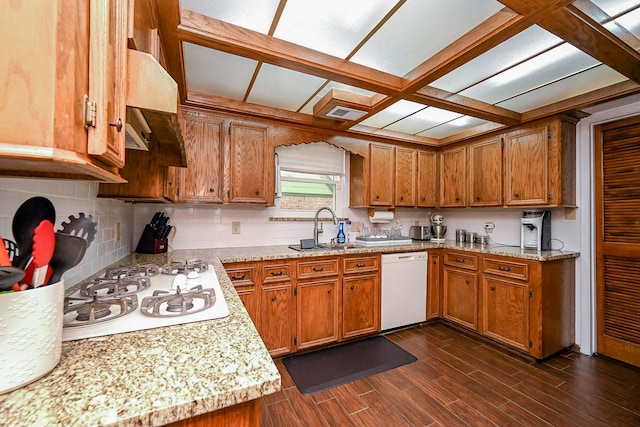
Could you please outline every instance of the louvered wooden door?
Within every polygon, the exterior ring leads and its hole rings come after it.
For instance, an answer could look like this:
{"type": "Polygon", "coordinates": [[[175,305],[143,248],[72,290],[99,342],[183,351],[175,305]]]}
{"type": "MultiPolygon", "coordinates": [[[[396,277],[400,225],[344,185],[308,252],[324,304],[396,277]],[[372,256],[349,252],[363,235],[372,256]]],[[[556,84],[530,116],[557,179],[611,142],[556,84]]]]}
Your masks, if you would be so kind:
{"type": "Polygon", "coordinates": [[[598,126],[595,133],[596,137],[595,154],[596,168],[596,279],[597,301],[597,353],[605,355],[640,367],[640,116],[633,118],[598,126]]]}

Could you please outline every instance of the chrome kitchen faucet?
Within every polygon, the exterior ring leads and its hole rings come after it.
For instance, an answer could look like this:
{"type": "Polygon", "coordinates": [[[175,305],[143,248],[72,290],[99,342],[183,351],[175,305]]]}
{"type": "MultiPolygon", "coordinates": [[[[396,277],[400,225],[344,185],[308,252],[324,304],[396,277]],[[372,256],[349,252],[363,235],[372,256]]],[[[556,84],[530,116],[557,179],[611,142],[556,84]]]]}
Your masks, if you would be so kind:
{"type": "Polygon", "coordinates": [[[338,224],[338,220],[336,215],[334,211],[329,207],[321,207],[316,211],[314,221],[314,247],[318,247],[318,234],[322,232],[322,231],[323,230],[318,228],[318,217],[319,213],[323,210],[328,210],[332,215],[334,224],[336,225],[338,224]]]}

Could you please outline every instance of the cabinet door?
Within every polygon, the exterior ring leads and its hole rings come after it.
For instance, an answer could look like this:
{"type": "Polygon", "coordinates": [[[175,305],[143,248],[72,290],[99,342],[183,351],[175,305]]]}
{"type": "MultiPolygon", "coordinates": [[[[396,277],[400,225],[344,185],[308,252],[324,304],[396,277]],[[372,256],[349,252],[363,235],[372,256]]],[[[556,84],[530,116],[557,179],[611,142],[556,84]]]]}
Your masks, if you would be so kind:
{"type": "Polygon", "coordinates": [[[273,191],[269,191],[268,178],[273,167],[267,166],[273,163],[272,156],[267,156],[269,149],[267,128],[239,123],[231,123],[230,128],[231,141],[230,148],[230,177],[228,199],[229,203],[273,204],[273,191]]]}
{"type": "Polygon", "coordinates": [[[502,203],[502,197],[503,193],[502,188],[502,137],[498,137],[478,142],[469,146],[469,206],[500,206],[502,203]]]}
{"type": "Polygon", "coordinates": [[[482,332],[486,335],[497,340],[525,351],[529,351],[529,307],[528,286],[526,282],[520,282],[501,280],[484,275],[483,282],[483,301],[482,332]]]}
{"type": "Polygon", "coordinates": [[[436,207],[437,189],[436,166],[436,152],[418,151],[417,182],[417,207],[436,207]]]}
{"type": "Polygon", "coordinates": [[[440,253],[429,251],[428,256],[428,263],[429,267],[427,272],[428,276],[427,281],[427,308],[426,319],[428,320],[435,319],[440,317],[440,303],[441,283],[440,279],[441,267],[441,257],[440,253]]]}
{"type": "Polygon", "coordinates": [[[258,278],[257,276],[258,272],[254,264],[233,263],[225,265],[225,270],[236,290],[254,324],[260,333],[260,302],[257,284],[258,278]]]}
{"type": "Polygon", "coordinates": [[[549,192],[548,147],[548,127],[544,126],[538,128],[516,131],[506,135],[505,142],[505,202],[508,206],[531,205],[546,205],[549,192]]]}
{"type": "Polygon", "coordinates": [[[188,203],[222,203],[222,179],[223,133],[223,120],[212,118],[190,116],[185,114],[184,120],[185,128],[184,136],[185,150],[188,168],[180,168],[178,196],[179,200],[188,203]]]}
{"type": "Polygon", "coordinates": [[[394,200],[393,196],[394,184],[394,153],[393,146],[389,145],[370,144],[369,148],[370,160],[369,176],[370,180],[369,186],[370,192],[370,206],[392,206],[394,200]]]}
{"type": "Polygon", "coordinates": [[[456,148],[445,150],[440,153],[440,207],[465,207],[466,171],[466,146],[456,148]]]}
{"type": "Polygon", "coordinates": [[[90,14],[91,30],[89,60],[89,100],[95,104],[96,113],[95,120],[95,127],[88,127],[88,153],[113,166],[120,167],[124,166],[125,154],[125,139],[127,63],[127,37],[128,23],[127,18],[128,0],[91,1],[90,14]]]}
{"type": "Polygon", "coordinates": [[[289,353],[294,350],[293,343],[294,332],[293,323],[295,319],[292,312],[294,306],[292,300],[292,290],[293,286],[290,282],[286,282],[276,285],[263,286],[261,290],[261,300],[260,325],[259,330],[263,341],[271,356],[277,356],[289,353]]]}
{"type": "Polygon", "coordinates": [[[364,275],[344,276],[343,281],[342,295],[343,301],[343,309],[342,324],[343,332],[342,337],[346,339],[377,332],[380,327],[380,295],[379,274],[371,274],[369,275],[364,275]]]}
{"type": "Polygon", "coordinates": [[[338,278],[297,283],[297,348],[300,350],[337,341],[339,333],[339,297],[338,278]]]}
{"type": "Polygon", "coordinates": [[[395,206],[406,207],[416,207],[415,189],[417,166],[416,167],[417,157],[417,150],[396,147],[395,152],[395,187],[394,196],[395,206]]]}
{"type": "Polygon", "coordinates": [[[443,295],[443,317],[453,322],[474,330],[478,330],[477,295],[477,273],[461,271],[445,267],[444,269],[443,282],[444,286],[443,295]]]}

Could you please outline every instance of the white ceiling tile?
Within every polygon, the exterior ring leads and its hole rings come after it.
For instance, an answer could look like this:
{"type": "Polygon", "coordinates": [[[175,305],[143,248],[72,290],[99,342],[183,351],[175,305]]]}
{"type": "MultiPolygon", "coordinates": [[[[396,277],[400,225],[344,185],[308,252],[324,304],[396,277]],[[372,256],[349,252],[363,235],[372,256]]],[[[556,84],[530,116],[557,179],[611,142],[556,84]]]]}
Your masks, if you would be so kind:
{"type": "Polygon", "coordinates": [[[288,0],[274,34],[275,37],[331,55],[345,59],[361,41],[389,11],[393,6],[393,2],[386,0],[327,0],[311,2],[307,0],[288,0]]]}
{"type": "Polygon", "coordinates": [[[425,105],[409,101],[401,100],[361,122],[362,125],[378,128],[382,128],[396,121],[425,108],[425,105]]]}
{"type": "Polygon", "coordinates": [[[529,110],[564,100],[571,97],[576,96],[611,85],[625,81],[627,78],[610,68],[603,65],[599,65],[591,69],[554,83],[497,104],[498,106],[522,113],[529,110]]]}
{"type": "Polygon", "coordinates": [[[630,32],[635,35],[636,38],[640,38],[640,7],[624,15],[619,17],[615,21],[630,32]]]}
{"type": "Polygon", "coordinates": [[[180,0],[181,8],[194,11],[204,15],[265,34],[267,34],[270,28],[278,6],[279,0],[180,0]]]}
{"type": "Polygon", "coordinates": [[[419,136],[437,139],[442,139],[479,126],[490,126],[496,128],[504,127],[503,125],[476,118],[469,116],[463,116],[456,119],[431,128],[423,132],[416,134],[419,136]]]}
{"type": "Polygon", "coordinates": [[[461,95],[480,100],[487,103],[494,104],[587,69],[598,64],[596,60],[569,44],[565,43],[559,46],[507,70],[466,90],[460,92],[461,95]]]}
{"type": "Polygon", "coordinates": [[[212,94],[236,100],[242,100],[248,87],[257,65],[256,61],[218,51],[183,41],[183,47],[187,90],[212,94]]]}
{"type": "Polygon", "coordinates": [[[554,46],[562,43],[561,39],[538,26],[533,26],[511,38],[480,56],[458,68],[430,84],[430,86],[456,93],[469,87],[487,78],[534,56],[554,46]]]}
{"type": "Polygon", "coordinates": [[[448,111],[433,107],[427,107],[384,128],[388,130],[413,134],[419,133],[445,122],[461,117],[461,114],[448,111]]]}
{"type": "Polygon", "coordinates": [[[605,12],[610,16],[614,16],[638,6],[640,3],[636,0],[591,0],[592,4],[593,3],[605,12]]]}
{"type": "Polygon", "coordinates": [[[502,4],[493,0],[408,0],[389,20],[353,57],[351,61],[399,76],[404,75],[504,7],[502,4]],[[459,11],[466,11],[462,15],[459,11]],[[455,20],[450,18],[456,16],[455,20]]]}
{"type": "Polygon", "coordinates": [[[268,64],[263,64],[259,72],[255,82],[247,99],[248,102],[293,111],[297,111],[326,80],[320,78],[268,64]]]}

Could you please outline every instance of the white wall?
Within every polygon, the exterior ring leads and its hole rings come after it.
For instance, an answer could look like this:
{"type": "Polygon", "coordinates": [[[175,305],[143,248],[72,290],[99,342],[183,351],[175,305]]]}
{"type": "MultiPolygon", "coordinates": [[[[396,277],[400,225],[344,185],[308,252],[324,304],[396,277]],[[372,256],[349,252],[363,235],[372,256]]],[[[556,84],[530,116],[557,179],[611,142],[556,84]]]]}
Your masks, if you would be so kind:
{"type": "Polygon", "coordinates": [[[23,202],[34,196],[45,196],[54,204],[56,212],[55,230],[61,229],[61,223],[71,215],[78,217],[80,212],[91,215],[99,227],[95,238],[80,264],[64,274],[65,286],[68,287],[122,258],[131,252],[131,245],[133,229],[133,206],[117,201],[96,198],[98,183],[84,181],[36,179],[0,178],[0,235],[13,241],[12,224],[14,213],[23,202]],[[121,232],[121,241],[114,241],[114,229],[116,222],[120,222],[121,232]]]}

